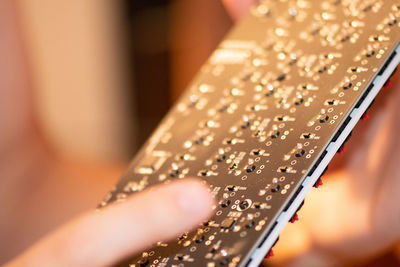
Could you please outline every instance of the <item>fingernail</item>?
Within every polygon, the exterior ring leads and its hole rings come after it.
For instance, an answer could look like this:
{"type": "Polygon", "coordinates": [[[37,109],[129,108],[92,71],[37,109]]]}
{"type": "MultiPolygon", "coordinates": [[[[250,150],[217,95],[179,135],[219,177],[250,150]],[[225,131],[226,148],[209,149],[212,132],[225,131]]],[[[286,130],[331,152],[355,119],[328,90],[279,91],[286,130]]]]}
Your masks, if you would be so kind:
{"type": "Polygon", "coordinates": [[[211,209],[212,203],[212,198],[210,194],[204,186],[199,183],[195,182],[191,182],[184,186],[184,190],[180,192],[180,194],[178,197],[178,205],[184,210],[190,213],[200,215],[205,215],[209,213],[211,209]]]}

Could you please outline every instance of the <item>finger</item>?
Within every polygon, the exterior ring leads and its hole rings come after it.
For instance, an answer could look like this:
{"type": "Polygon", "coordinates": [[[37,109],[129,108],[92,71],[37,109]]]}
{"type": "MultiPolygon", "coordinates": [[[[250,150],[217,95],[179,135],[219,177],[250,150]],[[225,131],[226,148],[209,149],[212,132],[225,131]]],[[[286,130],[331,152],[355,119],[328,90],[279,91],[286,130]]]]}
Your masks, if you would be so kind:
{"type": "Polygon", "coordinates": [[[196,226],[208,218],[211,213],[211,208],[213,204],[213,199],[209,193],[207,187],[193,179],[186,179],[170,184],[156,187],[155,190],[147,190],[131,197],[125,202],[108,207],[99,212],[91,212],[75,220],[48,236],[11,263],[10,266],[109,266],[133,254],[140,252],[156,242],[171,239],[196,226]]]}
{"type": "Polygon", "coordinates": [[[0,155],[0,159],[6,161],[5,157],[9,157],[11,151],[19,151],[15,148],[21,146],[21,140],[28,140],[27,136],[32,133],[33,127],[33,116],[32,99],[30,96],[29,87],[25,65],[22,39],[19,31],[18,18],[15,1],[0,1],[0,30],[1,34],[0,43],[1,52],[0,69],[0,125],[2,138],[0,138],[0,155]]]}
{"type": "Polygon", "coordinates": [[[245,14],[246,14],[250,6],[256,2],[255,0],[223,0],[223,2],[228,12],[232,18],[236,20],[243,16],[245,14]]]}

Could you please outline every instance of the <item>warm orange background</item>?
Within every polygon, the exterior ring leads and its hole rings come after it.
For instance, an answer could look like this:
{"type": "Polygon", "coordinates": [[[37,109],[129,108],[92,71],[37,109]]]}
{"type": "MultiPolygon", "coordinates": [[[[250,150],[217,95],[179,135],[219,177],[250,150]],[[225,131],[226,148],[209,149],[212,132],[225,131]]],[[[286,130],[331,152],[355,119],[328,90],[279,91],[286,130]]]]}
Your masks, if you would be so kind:
{"type": "MultiPolygon", "coordinates": [[[[48,231],[80,212],[94,207],[117,180],[128,159],[139,144],[137,133],[143,125],[132,109],[133,102],[125,96],[135,89],[132,83],[135,79],[127,69],[132,63],[126,55],[130,47],[126,39],[133,38],[121,30],[124,26],[122,1],[88,0],[55,1],[49,0],[1,0],[0,5],[0,97],[10,99],[0,106],[1,125],[8,125],[7,134],[2,134],[0,166],[0,264],[16,255],[48,231]],[[24,164],[32,164],[34,158],[48,149],[70,165],[70,171],[51,177],[22,173],[24,164]],[[40,147],[30,142],[30,138],[38,135],[45,145],[40,147]],[[11,155],[6,151],[18,145],[20,155],[11,155]],[[89,167],[82,167],[82,162],[89,163],[89,167]],[[100,173],[97,166],[100,162],[102,166],[100,173]]],[[[136,42],[137,49],[167,49],[170,56],[170,104],[178,97],[190,79],[231,26],[232,22],[219,2],[214,0],[175,0],[169,7],[149,9],[140,18],[144,30],[151,24],[161,23],[160,16],[167,14],[170,24],[168,40],[164,47],[154,42],[153,37],[149,37],[149,43],[136,42]]],[[[385,263],[379,262],[367,266],[379,266],[385,263]]],[[[134,65],[139,69],[144,66],[134,65]]],[[[397,254],[400,259],[400,248],[397,254]]]]}

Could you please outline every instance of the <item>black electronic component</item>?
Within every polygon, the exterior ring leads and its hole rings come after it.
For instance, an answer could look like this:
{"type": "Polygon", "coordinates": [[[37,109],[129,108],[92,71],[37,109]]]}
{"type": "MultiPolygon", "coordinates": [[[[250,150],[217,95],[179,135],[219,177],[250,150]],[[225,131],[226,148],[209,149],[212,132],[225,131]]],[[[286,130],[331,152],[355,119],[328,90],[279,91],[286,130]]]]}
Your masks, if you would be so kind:
{"type": "Polygon", "coordinates": [[[228,229],[226,230],[232,229],[235,224],[236,224],[236,220],[233,218],[228,217],[228,218],[225,219],[221,222],[220,227],[223,229],[228,229]]]}
{"type": "Polygon", "coordinates": [[[221,207],[225,208],[229,206],[231,202],[231,201],[226,199],[226,200],[221,201],[220,206],[221,204],[221,207]]]}
{"type": "Polygon", "coordinates": [[[301,157],[305,154],[305,150],[303,149],[301,149],[297,151],[295,155],[297,157],[301,157]]]}
{"type": "Polygon", "coordinates": [[[205,238],[205,236],[203,235],[200,236],[195,239],[196,244],[197,243],[200,243],[204,242],[205,238]]]}
{"type": "Polygon", "coordinates": [[[247,200],[244,200],[239,203],[239,207],[241,210],[245,210],[245,209],[249,208],[250,204],[251,203],[247,200]]]}
{"type": "Polygon", "coordinates": [[[225,188],[229,191],[235,191],[236,187],[237,186],[231,185],[229,185],[225,188]]]}
{"type": "Polygon", "coordinates": [[[140,267],[144,267],[149,265],[149,260],[146,258],[141,258],[143,259],[139,259],[137,262],[137,265],[140,267]]]}

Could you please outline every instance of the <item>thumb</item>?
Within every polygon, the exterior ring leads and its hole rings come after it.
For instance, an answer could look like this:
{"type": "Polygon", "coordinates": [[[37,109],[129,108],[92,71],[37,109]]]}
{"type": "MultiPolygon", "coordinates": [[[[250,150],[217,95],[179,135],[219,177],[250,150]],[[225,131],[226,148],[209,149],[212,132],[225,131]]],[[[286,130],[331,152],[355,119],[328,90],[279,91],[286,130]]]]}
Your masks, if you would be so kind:
{"type": "Polygon", "coordinates": [[[224,0],[221,2],[223,2],[228,12],[232,18],[236,20],[238,19],[245,14],[246,14],[250,6],[256,2],[255,0],[224,0]]]}
{"type": "Polygon", "coordinates": [[[151,190],[147,190],[132,196],[127,201],[107,207],[99,212],[90,212],[72,221],[46,237],[13,261],[7,266],[107,266],[116,263],[133,254],[138,253],[155,243],[173,238],[199,224],[210,216],[213,203],[213,199],[209,193],[207,187],[193,179],[185,179],[166,185],[158,186],[151,190]]]}

